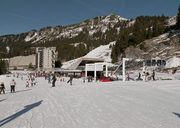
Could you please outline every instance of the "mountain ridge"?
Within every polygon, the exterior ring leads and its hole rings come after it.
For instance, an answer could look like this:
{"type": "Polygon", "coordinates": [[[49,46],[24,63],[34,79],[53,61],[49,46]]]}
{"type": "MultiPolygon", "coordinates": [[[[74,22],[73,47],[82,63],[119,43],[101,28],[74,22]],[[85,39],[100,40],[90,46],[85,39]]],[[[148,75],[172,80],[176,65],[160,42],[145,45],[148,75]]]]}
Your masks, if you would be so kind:
{"type": "MultiPolygon", "coordinates": [[[[138,37],[142,32],[138,35],[138,33],[135,33],[137,29],[138,31],[142,29],[146,32],[146,31],[151,35],[146,35],[148,39],[161,35],[166,26],[168,28],[176,24],[176,17],[171,17],[169,18],[165,17],[154,17],[142,16],[133,20],[129,20],[118,15],[111,14],[106,16],[100,16],[90,19],[85,20],[79,23],[63,26],[58,26],[52,27],[50,26],[42,28],[38,30],[31,30],[31,31],[14,35],[15,34],[0,36],[0,50],[5,53],[5,47],[9,45],[11,49],[10,52],[10,56],[29,55],[35,53],[35,47],[48,47],[53,46],[57,47],[57,50],[59,54],[59,58],[62,62],[80,57],[85,55],[92,50],[102,45],[107,45],[111,42],[116,41],[117,43],[112,46],[112,51],[119,52],[125,52],[125,48],[126,48],[132,45],[133,46],[140,44],[142,47],[142,42],[146,40],[146,38],[140,40],[137,44],[133,44],[133,40],[134,41],[139,41],[134,38],[137,36],[138,37]],[[160,27],[160,30],[163,26],[162,32],[157,33],[153,36],[154,32],[158,31],[152,22],[159,22],[156,24],[163,23],[160,27]],[[127,36],[129,41],[127,43],[131,40],[130,44],[126,44],[122,50],[116,49],[120,45],[124,45],[122,38],[127,38],[127,36]],[[141,26],[141,22],[148,23],[150,19],[155,19],[149,23],[145,26],[141,26]],[[162,21],[158,21],[158,18],[161,20],[162,21]],[[146,22],[142,20],[147,20],[146,22]],[[141,27],[139,29],[136,28],[141,27]],[[139,24],[136,23],[139,22],[139,24]]],[[[114,54],[118,59],[121,53],[117,53],[119,54],[114,54]]],[[[7,53],[0,56],[3,57],[7,57],[7,53]]],[[[111,55],[114,56],[113,52],[111,55]]]]}
{"type": "MultiPolygon", "coordinates": [[[[110,41],[104,41],[107,40],[106,33],[112,29],[115,25],[119,24],[119,29],[116,30],[117,32],[120,31],[120,27],[123,26],[123,22],[129,21],[128,20],[118,15],[110,14],[111,15],[104,16],[100,16],[90,19],[85,20],[79,23],[74,24],[65,26],[58,26],[52,27],[50,26],[42,28],[38,30],[34,29],[28,32],[17,34],[12,34],[8,35],[0,36],[0,51],[1,49],[4,53],[6,52],[4,48],[4,46],[9,46],[13,48],[14,50],[11,56],[26,55],[28,55],[34,53],[30,48],[42,46],[43,47],[47,47],[51,46],[62,47],[59,50],[61,55],[64,52],[69,52],[67,51],[62,51],[68,47],[68,49],[72,51],[74,48],[72,47],[76,47],[75,53],[70,53],[74,55],[77,54],[81,54],[79,55],[74,56],[77,57],[84,55],[91,50],[98,46],[102,44],[106,44],[110,41]],[[86,50],[82,53],[78,53],[79,49],[84,49],[86,46],[86,50]],[[17,44],[22,48],[17,48],[17,44]],[[104,40],[102,41],[99,40],[104,40]]],[[[73,55],[68,55],[68,57],[63,57],[62,55],[60,59],[64,59],[66,60],[74,58],[74,57],[70,57],[73,55]]],[[[0,55],[4,57],[8,55],[0,55]]]]}

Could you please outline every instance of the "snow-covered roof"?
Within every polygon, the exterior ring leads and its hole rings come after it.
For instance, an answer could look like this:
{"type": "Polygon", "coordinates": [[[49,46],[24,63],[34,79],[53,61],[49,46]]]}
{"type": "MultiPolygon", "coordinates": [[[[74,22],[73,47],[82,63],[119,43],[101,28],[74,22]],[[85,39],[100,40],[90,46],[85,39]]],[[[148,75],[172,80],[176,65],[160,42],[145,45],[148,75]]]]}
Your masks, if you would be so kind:
{"type": "Polygon", "coordinates": [[[102,45],[96,48],[91,51],[86,55],[82,57],[72,60],[68,61],[64,63],[63,64],[62,68],[65,69],[76,69],[79,64],[83,61],[87,61],[102,62],[108,62],[110,63],[112,59],[111,58],[111,50],[112,50],[110,46],[111,45],[113,45],[117,42],[114,42],[116,41],[112,42],[107,45],[102,45]]]}
{"type": "Polygon", "coordinates": [[[112,49],[111,49],[110,45],[113,45],[117,42],[113,41],[115,42],[110,42],[110,43],[106,45],[102,45],[96,48],[91,51],[86,55],[85,56],[85,57],[94,58],[101,58],[105,60],[105,62],[111,62],[112,58],[111,60],[111,53],[112,49]]]}
{"type": "Polygon", "coordinates": [[[100,58],[94,58],[90,57],[92,58],[88,57],[82,57],[72,60],[68,61],[64,63],[63,64],[61,68],[64,69],[68,69],[73,70],[77,69],[77,68],[80,64],[84,62],[85,63],[90,63],[94,62],[92,63],[99,62],[104,62],[104,59],[100,58]]]}

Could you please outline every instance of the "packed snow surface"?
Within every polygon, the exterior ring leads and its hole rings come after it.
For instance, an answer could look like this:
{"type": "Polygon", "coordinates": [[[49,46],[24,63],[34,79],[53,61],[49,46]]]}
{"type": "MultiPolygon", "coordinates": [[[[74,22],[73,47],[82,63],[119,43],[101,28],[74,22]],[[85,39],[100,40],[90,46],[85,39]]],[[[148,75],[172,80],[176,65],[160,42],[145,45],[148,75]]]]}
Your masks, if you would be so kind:
{"type": "MultiPolygon", "coordinates": [[[[72,86],[65,82],[60,82],[59,79],[56,83],[56,87],[52,88],[50,84],[42,78],[37,78],[38,85],[29,88],[25,88],[26,77],[23,81],[19,78],[14,78],[17,83],[16,88],[16,93],[10,93],[9,83],[13,77],[0,76],[0,81],[5,83],[6,89],[6,94],[0,94],[0,127],[3,128],[179,128],[180,126],[180,85],[178,80],[171,80],[167,81],[163,80],[145,82],[141,81],[137,82],[133,81],[125,82],[119,81],[103,83],[99,82],[83,83],[82,79],[74,79],[72,86]]],[[[65,81],[69,80],[65,77],[65,81]]]]}

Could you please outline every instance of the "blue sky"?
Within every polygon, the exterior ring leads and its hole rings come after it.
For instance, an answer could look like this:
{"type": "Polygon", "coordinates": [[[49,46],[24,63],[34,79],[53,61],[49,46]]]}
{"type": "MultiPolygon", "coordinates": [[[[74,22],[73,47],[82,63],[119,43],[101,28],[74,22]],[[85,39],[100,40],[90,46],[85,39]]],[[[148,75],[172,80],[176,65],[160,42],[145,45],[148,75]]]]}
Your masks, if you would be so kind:
{"type": "Polygon", "coordinates": [[[180,0],[0,0],[0,35],[11,34],[15,34],[29,31],[33,29],[37,29],[38,30],[43,27],[49,26],[66,25],[70,24],[77,23],[86,19],[93,18],[97,16],[107,15],[113,13],[121,16],[125,18],[134,18],[141,15],[161,15],[163,14],[167,16],[173,16],[177,14],[177,10],[180,3],[180,0]]]}

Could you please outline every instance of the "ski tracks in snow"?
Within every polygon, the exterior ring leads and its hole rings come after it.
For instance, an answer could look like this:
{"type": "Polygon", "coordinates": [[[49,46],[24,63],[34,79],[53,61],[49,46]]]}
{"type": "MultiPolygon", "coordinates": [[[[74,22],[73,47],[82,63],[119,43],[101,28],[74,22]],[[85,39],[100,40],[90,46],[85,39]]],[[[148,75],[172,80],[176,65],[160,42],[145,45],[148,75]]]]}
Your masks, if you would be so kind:
{"type": "MultiPolygon", "coordinates": [[[[22,112],[18,116],[11,121],[2,126],[2,128],[68,128],[132,128],[136,127],[145,128],[179,128],[180,125],[179,120],[173,113],[180,113],[180,105],[178,101],[180,97],[178,87],[175,90],[175,87],[179,84],[175,84],[172,89],[169,82],[167,86],[163,86],[163,81],[160,87],[157,82],[152,83],[157,86],[151,86],[151,83],[138,82],[128,83],[117,82],[105,83],[82,83],[82,81],[74,80],[72,86],[64,82],[57,82],[56,87],[53,87],[45,81],[40,78],[37,86],[29,88],[32,90],[20,91],[14,94],[9,94],[2,95],[1,99],[5,99],[0,101],[0,109],[4,111],[0,113],[0,120],[6,119],[8,117],[19,112],[22,112]],[[28,105],[30,107],[27,109],[28,105]]],[[[18,89],[24,89],[24,86],[18,89]]]]}

